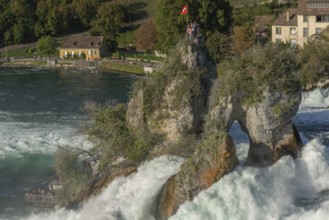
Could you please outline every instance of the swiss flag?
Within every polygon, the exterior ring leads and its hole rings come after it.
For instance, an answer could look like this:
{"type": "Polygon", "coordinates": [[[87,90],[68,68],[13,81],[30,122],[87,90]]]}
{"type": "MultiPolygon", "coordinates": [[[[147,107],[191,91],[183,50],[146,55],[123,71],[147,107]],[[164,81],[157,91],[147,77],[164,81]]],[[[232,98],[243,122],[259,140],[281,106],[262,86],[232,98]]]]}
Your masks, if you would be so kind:
{"type": "Polygon", "coordinates": [[[188,4],[187,4],[183,6],[181,11],[180,14],[183,15],[188,14],[188,4]]]}

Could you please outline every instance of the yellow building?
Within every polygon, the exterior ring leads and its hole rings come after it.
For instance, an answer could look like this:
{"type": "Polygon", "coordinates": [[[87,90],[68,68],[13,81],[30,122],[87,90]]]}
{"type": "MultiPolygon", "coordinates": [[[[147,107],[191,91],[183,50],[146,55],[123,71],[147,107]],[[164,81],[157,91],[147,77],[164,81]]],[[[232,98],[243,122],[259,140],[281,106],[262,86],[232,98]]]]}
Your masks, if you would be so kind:
{"type": "Polygon", "coordinates": [[[89,36],[77,35],[73,35],[63,43],[59,49],[60,51],[60,58],[65,59],[69,58],[76,59],[82,59],[91,60],[100,59],[108,55],[108,47],[102,36],[89,36]]]}
{"type": "Polygon", "coordinates": [[[302,47],[309,37],[315,35],[320,34],[322,30],[326,28],[329,24],[329,0],[298,0],[298,5],[297,9],[289,9],[284,13],[279,16],[272,24],[272,42],[290,42],[293,44],[297,44],[302,47]]]}

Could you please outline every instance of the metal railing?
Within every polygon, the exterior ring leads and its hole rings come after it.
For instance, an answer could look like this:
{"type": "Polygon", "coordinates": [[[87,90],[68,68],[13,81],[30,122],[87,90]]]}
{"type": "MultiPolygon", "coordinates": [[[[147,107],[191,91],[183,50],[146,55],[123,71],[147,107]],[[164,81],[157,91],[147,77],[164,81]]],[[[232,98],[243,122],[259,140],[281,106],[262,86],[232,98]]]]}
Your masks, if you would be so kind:
{"type": "Polygon", "coordinates": [[[55,197],[50,193],[44,195],[36,194],[26,194],[25,197],[25,201],[29,203],[31,203],[35,205],[48,206],[52,206],[56,204],[55,197]]]}
{"type": "Polygon", "coordinates": [[[164,66],[169,63],[169,62],[172,58],[177,49],[179,48],[186,39],[186,37],[182,37],[178,43],[176,45],[170,52],[161,64],[157,69],[158,72],[161,71],[164,66]]]}

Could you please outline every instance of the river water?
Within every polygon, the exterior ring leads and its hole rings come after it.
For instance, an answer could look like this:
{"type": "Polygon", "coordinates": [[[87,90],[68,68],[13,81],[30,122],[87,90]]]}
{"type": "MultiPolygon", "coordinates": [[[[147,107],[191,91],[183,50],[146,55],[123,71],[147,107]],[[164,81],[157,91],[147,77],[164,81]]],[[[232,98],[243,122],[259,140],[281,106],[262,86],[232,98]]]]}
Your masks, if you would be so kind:
{"type": "MultiPolygon", "coordinates": [[[[52,154],[58,146],[68,144],[87,148],[92,146],[76,130],[83,116],[79,110],[85,100],[92,99],[102,102],[111,97],[125,102],[131,83],[136,77],[125,75],[103,73],[95,75],[85,71],[36,69],[0,69],[0,156],[0,219],[22,219],[41,220],[46,219],[57,220],[61,219],[80,220],[103,220],[108,219],[147,220],[155,219],[152,215],[154,200],[161,187],[168,178],[179,170],[180,165],[185,161],[181,158],[165,156],[143,163],[139,168],[137,173],[116,179],[98,195],[88,200],[77,210],[56,209],[52,210],[40,210],[27,206],[23,201],[24,189],[53,176],[52,163],[52,154]]],[[[288,219],[327,220],[329,215],[329,112],[329,90],[317,90],[303,95],[303,99],[299,112],[293,119],[305,144],[300,158],[294,160],[289,157],[284,157],[273,166],[265,168],[255,168],[242,166],[248,151],[248,139],[237,124],[233,125],[230,132],[234,139],[240,164],[234,171],[224,177],[208,189],[200,193],[193,201],[184,203],[171,219],[190,220],[219,220],[223,219],[260,220],[288,219]]]]}
{"type": "Polygon", "coordinates": [[[86,101],[91,100],[101,103],[114,99],[121,102],[127,101],[132,82],[137,78],[133,75],[104,72],[93,74],[90,70],[68,69],[22,68],[0,68],[0,219],[17,219],[30,214],[39,210],[25,204],[24,199],[24,192],[28,189],[41,183],[47,182],[54,177],[52,153],[59,147],[67,145],[88,148],[92,146],[78,131],[81,123],[85,118],[82,109],[86,101]]]}

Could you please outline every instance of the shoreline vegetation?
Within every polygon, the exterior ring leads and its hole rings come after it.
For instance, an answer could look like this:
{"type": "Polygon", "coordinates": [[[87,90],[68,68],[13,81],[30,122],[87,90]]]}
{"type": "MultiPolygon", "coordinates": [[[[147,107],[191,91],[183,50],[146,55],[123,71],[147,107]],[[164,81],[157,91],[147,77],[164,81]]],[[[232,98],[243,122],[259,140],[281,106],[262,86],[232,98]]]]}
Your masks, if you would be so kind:
{"type": "Polygon", "coordinates": [[[51,67],[58,68],[88,68],[94,70],[104,70],[140,75],[148,75],[152,73],[157,67],[159,63],[152,62],[130,61],[131,60],[123,61],[110,60],[94,61],[72,61],[68,60],[40,59],[26,58],[28,59],[14,59],[7,61],[0,61],[0,67],[44,67],[53,68],[51,67]]]}

